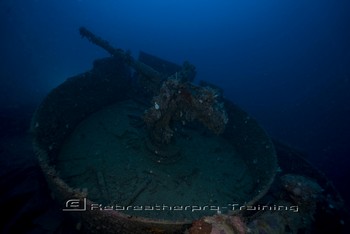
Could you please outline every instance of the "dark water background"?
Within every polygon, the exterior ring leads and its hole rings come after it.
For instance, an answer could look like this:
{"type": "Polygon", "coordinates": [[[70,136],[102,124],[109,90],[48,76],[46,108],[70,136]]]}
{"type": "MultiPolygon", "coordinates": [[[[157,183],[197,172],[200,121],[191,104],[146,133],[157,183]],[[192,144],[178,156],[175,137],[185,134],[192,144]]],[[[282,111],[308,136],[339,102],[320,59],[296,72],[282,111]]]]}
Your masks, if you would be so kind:
{"type": "MultiPolygon", "coordinates": [[[[350,74],[350,1],[343,0],[327,1],[322,0],[304,1],[250,0],[246,1],[170,0],[130,0],[126,1],[108,0],[0,0],[0,108],[2,141],[26,131],[27,124],[33,110],[48,92],[69,77],[90,69],[94,59],[109,56],[106,52],[78,36],[78,27],[85,26],[117,47],[131,50],[133,56],[137,57],[139,49],[180,64],[186,59],[197,66],[197,80],[209,81],[224,88],[226,98],[232,100],[256,118],[272,137],[304,152],[312,163],[323,171],[335,184],[346,200],[350,195],[347,186],[350,176],[350,74]]],[[[2,155],[3,167],[14,160],[2,155]]]]}

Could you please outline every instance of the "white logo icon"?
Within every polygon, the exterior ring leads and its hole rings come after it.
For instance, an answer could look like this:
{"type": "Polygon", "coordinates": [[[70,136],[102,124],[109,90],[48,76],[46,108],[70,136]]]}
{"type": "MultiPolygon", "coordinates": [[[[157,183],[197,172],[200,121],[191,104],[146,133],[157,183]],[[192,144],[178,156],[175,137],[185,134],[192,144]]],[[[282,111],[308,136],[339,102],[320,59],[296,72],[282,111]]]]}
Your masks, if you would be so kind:
{"type": "Polygon", "coordinates": [[[65,204],[65,208],[61,210],[66,211],[86,211],[86,198],[82,198],[84,199],[73,199],[67,200],[65,204]]]}

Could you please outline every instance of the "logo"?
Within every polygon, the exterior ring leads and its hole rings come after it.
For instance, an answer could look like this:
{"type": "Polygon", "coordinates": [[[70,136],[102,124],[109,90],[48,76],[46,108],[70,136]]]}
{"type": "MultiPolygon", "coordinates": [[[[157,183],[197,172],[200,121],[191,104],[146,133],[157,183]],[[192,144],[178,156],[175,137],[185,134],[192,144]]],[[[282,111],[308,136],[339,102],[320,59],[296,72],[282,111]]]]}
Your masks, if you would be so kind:
{"type": "Polygon", "coordinates": [[[73,199],[67,200],[65,204],[65,208],[61,209],[64,211],[86,211],[86,198],[82,198],[84,199],[73,199]]]}
{"type": "Polygon", "coordinates": [[[91,203],[87,204],[87,198],[82,198],[78,199],[70,199],[65,202],[65,207],[61,210],[66,211],[83,211],[92,210],[109,211],[113,210],[118,211],[172,211],[176,212],[181,211],[199,212],[204,211],[213,211],[220,214],[223,212],[226,213],[230,211],[245,211],[286,211],[299,212],[299,207],[295,206],[271,205],[241,205],[237,203],[227,204],[226,206],[206,205],[202,206],[192,205],[167,205],[163,204],[161,205],[157,204],[153,205],[131,205],[125,206],[116,204],[114,205],[105,205],[98,203],[91,203]]]}

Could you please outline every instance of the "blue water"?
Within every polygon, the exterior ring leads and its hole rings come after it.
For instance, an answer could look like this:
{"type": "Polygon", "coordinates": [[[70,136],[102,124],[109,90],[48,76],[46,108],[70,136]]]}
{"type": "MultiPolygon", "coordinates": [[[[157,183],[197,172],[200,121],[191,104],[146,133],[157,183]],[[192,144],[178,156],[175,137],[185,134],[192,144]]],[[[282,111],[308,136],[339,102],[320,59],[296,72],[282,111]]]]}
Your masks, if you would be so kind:
{"type": "Polygon", "coordinates": [[[169,0],[165,1],[157,0],[102,0],[0,0],[0,80],[1,135],[13,135],[26,130],[26,118],[48,92],[69,77],[90,70],[95,59],[109,56],[106,52],[81,38],[78,32],[79,26],[84,26],[110,42],[113,46],[130,50],[135,58],[141,50],[180,64],[187,59],[197,67],[196,81],[203,80],[213,83],[224,88],[224,96],[239,105],[257,120],[273,138],[283,142],[305,153],[310,161],[330,178],[346,200],[350,195],[345,185],[350,177],[350,141],[350,2],[345,0],[327,1],[323,0],[307,1],[248,0],[244,1],[220,0],[169,0]]]}

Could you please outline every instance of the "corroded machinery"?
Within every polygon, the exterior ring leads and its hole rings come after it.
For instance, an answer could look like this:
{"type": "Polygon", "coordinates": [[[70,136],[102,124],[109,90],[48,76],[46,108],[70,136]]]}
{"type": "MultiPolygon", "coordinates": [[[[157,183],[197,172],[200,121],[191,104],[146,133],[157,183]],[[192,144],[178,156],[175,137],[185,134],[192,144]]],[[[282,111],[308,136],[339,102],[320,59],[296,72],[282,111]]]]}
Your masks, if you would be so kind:
{"type": "MultiPolygon", "coordinates": [[[[164,196],[167,184],[173,183],[173,187],[168,186],[176,195],[173,200],[182,194],[178,188],[196,188],[204,194],[209,194],[207,199],[214,207],[219,203],[212,194],[221,195],[225,193],[225,202],[231,198],[245,208],[254,207],[267,193],[271,187],[278,169],[275,148],[270,138],[254,119],[230,101],[222,96],[220,89],[204,82],[200,85],[193,85],[195,70],[193,65],[185,62],[182,67],[163,61],[161,67],[155,58],[145,53],[137,60],[123,50],[114,48],[84,28],[80,28],[81,34],[92,42],[107,50],[113,57],[95,61],[92,70],[70,78],[49,93],[37,110],[32,120],[33,142],[42,169],[57,201],[65,209],[71,208],[69,201],[84,202],[85,210],[68,212],[85,231],[111,233],[197,233],[202,227],[209,233],[213,230],[224,230],[228,233],[243,233],[246,229],[244,218],[248,209],[238,209],[238,205],[230,204],[237,209],[200,216],[168,216],[131,213],[116,209],[116,202],[111,196],[119,196],[117,202],[123,202],[129,207],[141,207],[138,202],[150,199],[158,194],[164,196]],[[81,123],[92,118],[98,119],[96,126],[111,136],[111,142],[96,150],[88,139],[97,132],[82,130],[81,123]],[[86,141],[87,154],[74,158],[79,152],[63,155],[67,150],[67,140],[71,144],[86,141]],[[123,200],[120,191],[122,180],[139,183],[128,192],[129,198],[123,200]],[[188,142],[199,145],[205,140],[204,149],[208,146],[208,155],[196,155],[196,149],[190,149],[188,142]],[[114,113],[119,122],[108,122],[107,118],[95,117],[102,109],[106,113],[114,113]],[[127,167],[123,173],[118,173],[106,167],[113,162],[125,162],[124,167],[113,166],[119,170],[127,167]],[[231,188],[222,190],[214,185],[223,182],[230,184],[231,188]],[[95,208],[97,199],[101,203],[105,202],[107,209],[95,208]],[[204,181],[212,182],[213,189],[198,185],[204,181]],[[71,166],[78,161],[86,164],[76,166],[76,171],[71,166]],[[107,152],[113,152],[113,158],[103,151],[107,147],[111,147],[107,152]],[[135,176],[124,177],[126,173],[135,171],[135,176]],[[135,160],[138,164],[126,164],[127,160],[135,160]],[[172,178],[160,187],[159,183],[168,178],[172,178]],[[117,109],[107,109],[115,104],[117,109]],[[89,151],[95,152],[89,159],[89,151]],[[215,165],[221,165],[223,172],[215,165]],[[78,130],[78,138],[73,138],[78,130]],[[180,165],[186,169],[175,168],[180,165]],[[215,168],[210,169],[210,162],[215,168]],[[80,181],[85,186],[78,186],[80,181]],[[95,181],[96,185],[88,186],[95,181]],[[236,160],[236,155],[240,161],[229,161],[236,160]],[[141,168],[142,164],[148,168],[141,168]],[[90,164],[87,159],[93,160],[90,164]]],[[[252,229],[283,218],[267,215],[249,224],[252,229]]],[[[283,177],[282,182],[291,192],[302,178],[290,175],[283,177]]],[[[323,189],[309,181],[310,194],[321,194],[323,189]]],[[[287,222],[293,210],[285,210],[288,214],[282,222],[287,222]]],[[[279,205],[290,208],[294,204],[286,202],[279,205]]],[[[77,150],[80,146],[76,145],[70,149],[77,150]]]]}

